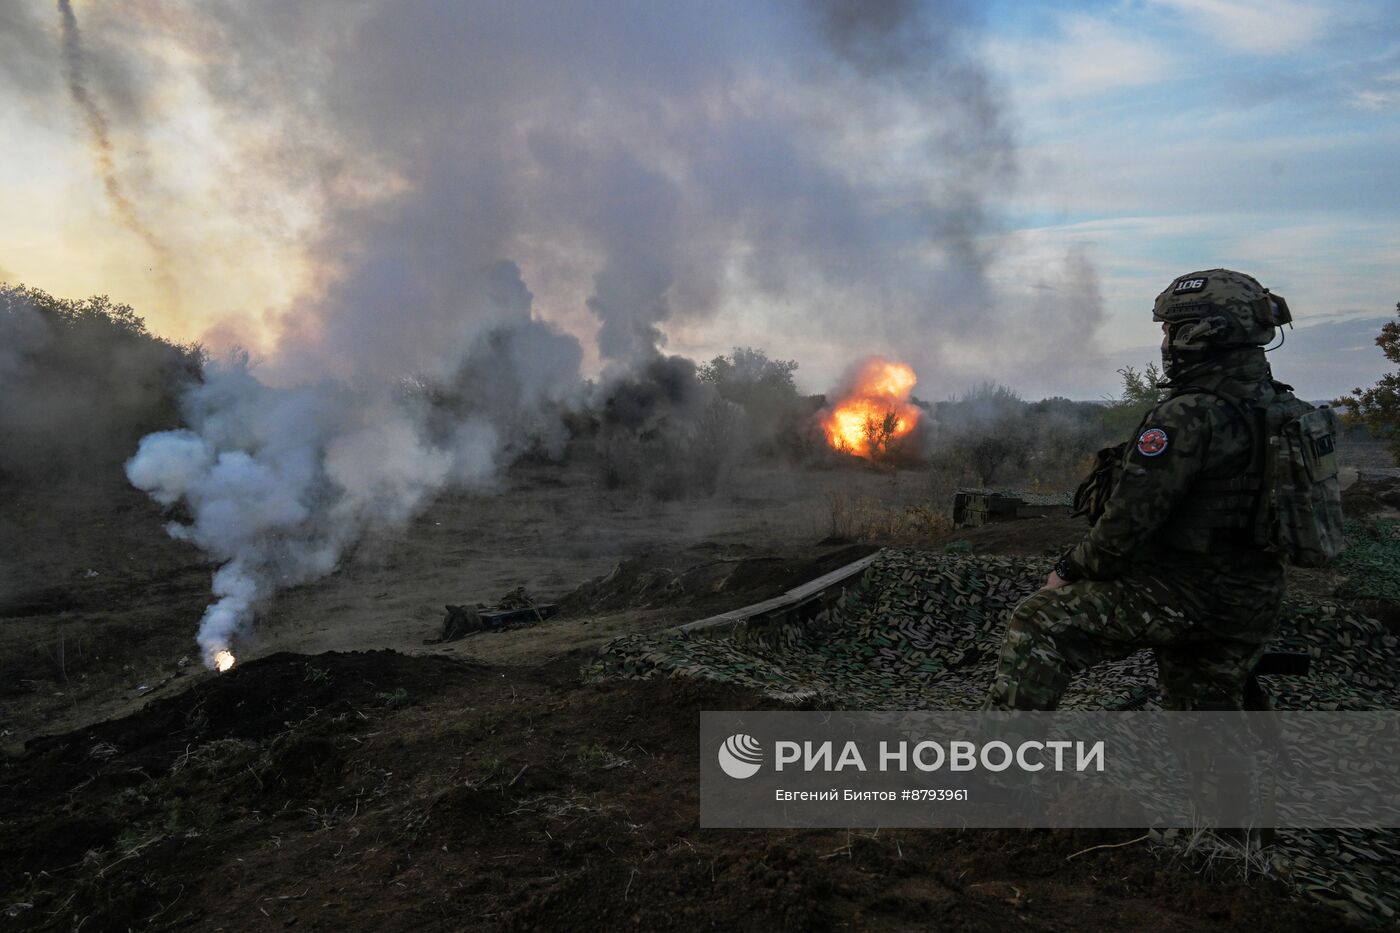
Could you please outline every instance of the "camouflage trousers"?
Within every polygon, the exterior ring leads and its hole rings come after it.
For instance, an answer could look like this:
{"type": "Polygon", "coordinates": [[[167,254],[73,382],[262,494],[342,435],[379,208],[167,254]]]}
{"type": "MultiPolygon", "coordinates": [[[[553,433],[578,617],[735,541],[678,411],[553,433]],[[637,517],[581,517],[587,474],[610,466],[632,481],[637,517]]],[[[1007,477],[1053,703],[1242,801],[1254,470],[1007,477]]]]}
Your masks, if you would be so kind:
{"type": "Polygon", "coordinates": [[[1283,589],[1253,589],[1252,598],[1224,603],[1204,593],[1185,592],[1153,577],[1107,581],[1080,581],[1060,588],[1040,590],[1023,601],[1011,615],[986,710],[1054,710],[1073,675],[1101,662],[1120,659],[1145,647],[1155,650],[1164,709],[1243,709],[1244,684],[1276,629],[1283,589]]]}

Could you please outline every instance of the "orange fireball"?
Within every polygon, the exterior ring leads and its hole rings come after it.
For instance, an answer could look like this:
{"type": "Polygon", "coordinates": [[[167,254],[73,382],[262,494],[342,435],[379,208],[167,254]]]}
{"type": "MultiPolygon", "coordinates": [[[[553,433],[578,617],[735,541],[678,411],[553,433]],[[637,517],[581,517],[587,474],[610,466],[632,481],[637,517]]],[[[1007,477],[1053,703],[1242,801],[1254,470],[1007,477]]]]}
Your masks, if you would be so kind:
{"type": "Polygon", "coordinates": [[[834,405],[821,414],[821,423],[829,444],[836,450],[870,458],[883,451],[888,451],[891,443],[913,431],[919,419],[920,409],[909,401],[917,378],[912,368],[906,364],[873,356],[859,365],[852,380],[848,381],[849,388],[834,405]]]}

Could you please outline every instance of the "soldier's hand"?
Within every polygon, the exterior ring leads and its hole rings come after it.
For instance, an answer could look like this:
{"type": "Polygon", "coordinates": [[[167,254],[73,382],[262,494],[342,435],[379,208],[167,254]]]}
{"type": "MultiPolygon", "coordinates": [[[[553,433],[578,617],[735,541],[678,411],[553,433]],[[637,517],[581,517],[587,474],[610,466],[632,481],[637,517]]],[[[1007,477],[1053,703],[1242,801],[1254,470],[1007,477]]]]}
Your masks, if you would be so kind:
{"type": "Polygon", "coordinates": [[[1056,589],[1068,585],[1066,581],[1058,575],[1055,571],[1051,571],[1046,581],[1044,589],[1056,589]]]}

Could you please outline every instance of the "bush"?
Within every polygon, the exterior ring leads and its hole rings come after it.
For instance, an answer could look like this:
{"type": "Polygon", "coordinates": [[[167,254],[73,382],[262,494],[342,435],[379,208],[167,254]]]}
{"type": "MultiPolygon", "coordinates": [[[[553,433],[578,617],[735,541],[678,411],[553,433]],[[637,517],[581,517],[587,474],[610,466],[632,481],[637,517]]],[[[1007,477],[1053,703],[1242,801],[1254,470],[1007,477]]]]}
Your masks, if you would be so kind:
{"type": "Polygon", "coordinates": [[[1028,467],[1033,479],[1033,486],[1047,490],[1067,489],[1076,485],[1092,466],[1093,454],[1096,450],[1119,439],[1106,426],[1103,406],[1090,402],[1076,402],[1063,398],[1051,398],[1029,405],[1028,418],[1035,441],[1035,448],[1028,467]]]}
{"type": "Polygon", "coordinates": [[[746,447],[763,456],[782,454],[799,457],[805,448],[803,426],[809,414],[807,404],[798,391],[793,377],[798,365],[795,361],[770,359],[762,349],[736,347],[730,355],[721,355],[698,367],[697,376],[702,383],[713,387],[720,398],[741,408],[745,417],[744,427],[746,447]]]}
{"type": "Polygon", "coordinates": [[[1165,377],[1155,364],[1149,362],[1146,368],[1140,373],[1131,366],[1117,370],[1123,381],[1123,393],[1119,398],[1111,399],[1103,414],[1104,427],[1110,435],[1121,440],[1138,425],[1147,412],[1166,397],[1167,390],[1160,385],[1165,377]]]}
{"type": "Polygon", "coordinates": [[[104,295],[81,300],[59,299],[37,289],[0,285],[0,408],[0,474],[12,479],[62,478],[80,470],[107,467],[130,456],[142,434],[179,424],[178,402],[184,387],[199,378],[205,357],[201,347],[178,345],[149,333],[143,320],[127,305],[114,303],[104,295]]]}
{"type": "Polygon", "coordinates": [[[597,443],[601,456],[603,477],[606,488],[615,489],[633,485],[639,480],[641,472],[641,457],[640,442],[630,433],[619,430],[612,430],[600,436],[597,443]]]}
{"type": "Polygon", "coordinates": [[[690,441],[690,458],[697,487],[704,495],[713,495],[727,471],[738,460],[744,440],[745,411],[737,405],[717,396],[702,412],[690,441]]]}
{"type": "Polygon", "coordinates": [[[669,501],[697,495],[712,496],[742,453],[745,445],[745,413],[735,405],[716,396],[689,419],[670,418],[660,420],[638,433],[622,425],[608,425],[595,440],[601,459],[604,483],[610,489],[639,486],[654,498],[669,501]]]}
{"type": "MultiPolygon", "coordinates": [[[[1343,411],[1343,419],[1348,425],[1365,429],[1374,437],[1385,441],[1394,462],[1400,465],[1400,371],[1384,375],[1370,388],[1357,388],[1348,396],[1335,402],[1343,411]]],[[[1397,320],[1385,323],[1375,341],[1382,350],[1387,360],[1400,365],[1400,303],[1396,303],[1397,320]]]]}
{"type": "Polygon", "coordinates": [[[793,360],[771,360],[762,349],[736,347],[730,356],[721,355],[698,367],[697,375],[701,382],[714,386],[724,399],[747,407],[768,400],[796,399],[798,395],[793,376],[799,365],[793,360]]]}
{"type": "Polygon", "coordinates": [[[986,382],[959,397],[936,405],[929,466],[930,488],[941,498],[958,485],[974,484],[986,488],[1014,483],[1041,491],[1058,491],[1074,487],[1091,465],[1093,452],[1114,437],[1106,427],[1104,406],[1090,402],[1077,402],[1057,397],[1028,404],[1009,388],[986,382]]]}
{"type": "Polygon", "coordinates": [[[941,404],[938,409],[938,453],[934,459],[937,467],[960,466],[971,472],[981,486],[989,488],[1006,465],[1026,467],[1036,443],[1029,429],[1028,406],[1012,389],[986,381],[954,400],[941,404]]]}

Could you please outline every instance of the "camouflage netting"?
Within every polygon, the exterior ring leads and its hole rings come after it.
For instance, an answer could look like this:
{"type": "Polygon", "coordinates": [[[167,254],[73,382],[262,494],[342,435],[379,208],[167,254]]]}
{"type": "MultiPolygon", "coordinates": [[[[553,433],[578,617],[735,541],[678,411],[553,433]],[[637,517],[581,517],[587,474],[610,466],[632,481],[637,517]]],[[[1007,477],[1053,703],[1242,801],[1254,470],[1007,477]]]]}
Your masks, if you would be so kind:
{"type": "MultiPolygon", "coordinates": [[[[831,610],[806,623],[760,622],[709,633],[666,632],[623,636],[605,646],[589,674],[601,678],[693,677],[742,684],[813,709],[978,709],[990,685],[1007,615],[1016,604],[1039,587],[1051,567],[1048,560],[984,556],[961,556],[887,548],[831,610]]],[[[1394,663],[1397,640],[1378,622],[1339,605],[1290,600],[1285,607],[1279,648],[1307,651],[1314,659],[1309,677],[1263,678],[1278,709],[1400,709],[1400,671],[1394,663]]],[[[1386,831],[1279,832],[1275,861],[1299,890],[1372,920],[1393,920],[1400,909],[1400,832],[1386,831]]],[[[1144,651],[1076,676],[1062,702],[1062,708],[1155,707],[1156,669],[1150,652],[1144,651]]]]}
{"type": "Polygon", "coordinates": [[[1338,570],[1348,577],[1339,594],[1349,598],[1373,598],[1400,602],[1400,523],[1389,520],[1348,520],[1346,524],[1347,548],[1340,559],[1338,570]]]}
{"type": "Polygon", "coordinates": [[[1073,494],[1069,492],[1045,494],[1006,488],[1001,489],[974,487],[960,487],[955,491],[962,494],[981,496],[1003,496],[1016,499],[1029,505],[1042,506],[1060,506],[1068,508],[1073,507],[1073,494]]]}

